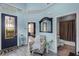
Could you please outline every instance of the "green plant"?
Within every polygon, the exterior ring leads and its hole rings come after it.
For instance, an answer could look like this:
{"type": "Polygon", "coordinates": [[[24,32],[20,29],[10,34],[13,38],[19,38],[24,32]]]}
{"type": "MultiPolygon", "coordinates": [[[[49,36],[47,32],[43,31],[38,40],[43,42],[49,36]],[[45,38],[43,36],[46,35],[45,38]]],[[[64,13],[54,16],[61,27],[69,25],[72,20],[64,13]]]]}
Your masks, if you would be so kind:
{"type": "Polygon", "coordinates": [[[50,48],[52,43],[53,43],[53,40],[52,40],[48,42],[46,42],[46,47],[50,48]]]}

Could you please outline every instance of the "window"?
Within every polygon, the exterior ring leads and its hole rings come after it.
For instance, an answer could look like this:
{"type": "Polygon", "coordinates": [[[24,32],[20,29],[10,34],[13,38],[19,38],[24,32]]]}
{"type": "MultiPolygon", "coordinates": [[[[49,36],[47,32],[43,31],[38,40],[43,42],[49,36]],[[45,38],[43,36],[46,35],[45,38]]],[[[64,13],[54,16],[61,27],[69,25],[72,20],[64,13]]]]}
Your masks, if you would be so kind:
{"type": "Polygon", "coordinates": [[[9,39],[14,37],[15,33],[15,18],[14,17],[6,16],[5,17],[5,39],[9,39]]]}

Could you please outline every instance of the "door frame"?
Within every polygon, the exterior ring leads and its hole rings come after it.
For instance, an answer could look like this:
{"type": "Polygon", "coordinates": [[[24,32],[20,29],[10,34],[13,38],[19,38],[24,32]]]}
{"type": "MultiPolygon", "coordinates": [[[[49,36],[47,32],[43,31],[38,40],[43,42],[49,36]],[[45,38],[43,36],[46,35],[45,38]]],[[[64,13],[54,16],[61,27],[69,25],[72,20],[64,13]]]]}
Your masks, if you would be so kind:
{"type": "MultiPolygon", "coordinates": [[[[18,24],[17,20],[17,16],[11,15],[12,14],[1,13],[1,49],[3,49],[2,46],[2,32],[3,34],[2,29],[2,27],[3,23],[2,25],[3,20],[2,22],[3,16],[3,15],[8,16],[15,17],[16,23],[16,30],[15,28],[16,34],[16,47],[18,43],[18,34],[17,36],[18,32],[17,30],[18,28],[17,22],[18,24]]],[[[5,49],[5,48],[4,47],[4,49],[5,49]]]]}
{"type": "MultiPolygon", "coordinates": [[[[62,15],[60,15],[55,18],[58,20],[56,21],[56,29],[58,29],[58,23],[59,23],[59,21],[58,18],[63,17],[68,15],[71,15],[71,14],[76,14],[76,19],[75,19],[75,22],[76,23],[75,26],[76,26],[75,55],[79,54],[77,53],[77,40],[78,40],[77,35],[79,34],[77,33],[77,20],[78,20],[78,14],[79,12],[76,11],[76,12],[71,12],[66,14],[62,14],[62,15]]],[[[56,30],[56,38],[57,38],[57,40],[58,40],[58,30],[56,30]]],[[[57,55],[58,55],[58,48],[57,48],[57,55]]],[[[57,46],[57,47],[59,47],[57,46]]],[[[58,42],[58,41],[57,41],[58,42]]]]}
{"type": "MultiPolygon", "coordinates": [[[[30,24],[34,24],[34,34],[36,34],[36,28],[35,30],[36,26],[35,22],[28,22],[28,26],[30,24]]],[[[28,36],[29,36],[29,35],[28,34],[28,36]]],[[[32,35],[31,34],[31,36],[32,36],[32,35]]]]}
{"type": "Polygon", "coordinates": [[[29,37],[28,32],[28,24],[33,23],[34,25],[35,31],[34,29],[35,33],[35,38],[36,36],[36,23],[34,22],[28,22],[27,25],[27,43],[29,46],[29,41],[28,43],[29,39],[28,35],[29,37]]]}

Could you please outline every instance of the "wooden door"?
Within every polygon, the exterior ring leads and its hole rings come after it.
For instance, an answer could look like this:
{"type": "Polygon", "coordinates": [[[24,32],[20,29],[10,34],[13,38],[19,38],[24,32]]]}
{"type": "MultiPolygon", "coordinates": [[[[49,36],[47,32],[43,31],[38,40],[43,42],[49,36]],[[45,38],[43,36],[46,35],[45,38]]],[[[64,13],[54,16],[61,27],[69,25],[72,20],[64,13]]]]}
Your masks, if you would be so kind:
{"type": "Polygon", "coordinates": [[[59,26],[60,38],[61,39],[69,41],[75,41],[76,37],[76,29],[75,20],[71,20],[69,21],[61,21],[59,24],[59,26]]]}
{"type": "Polygon", "coordinates": [[[76,41],[76,24],[75,19],[72,23],[72,27],[73,35],[72,33],[73,41],[76,41]]]}
{"type": "Polygon", "coordinates": [[[67,38],[67,23],[65,22],[60,22],[60,27],[59,25],[60,33],[60,39],[62,39],[66,40],[67,38]]]}
{"type": "Polygon", "coordinates": [[[68,40],[73,41],[77,40],[76,39],[76,29],[75,20],[71,20],[73,21],[69,21],[68,24],[68,32],[67,37],[68,35],[68,40]]]}

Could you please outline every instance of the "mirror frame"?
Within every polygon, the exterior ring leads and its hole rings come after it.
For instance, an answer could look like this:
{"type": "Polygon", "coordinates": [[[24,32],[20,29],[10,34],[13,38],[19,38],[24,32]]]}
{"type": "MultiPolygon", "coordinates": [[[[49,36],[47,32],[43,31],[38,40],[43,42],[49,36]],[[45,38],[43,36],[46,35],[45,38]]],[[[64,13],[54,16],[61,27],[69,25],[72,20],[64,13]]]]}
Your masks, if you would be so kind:
{"type": "MultiPolygon", "coordinates": [[[[52,29],[52,19],[54,18],[45,17],[43,18],[39,21],[39,31],[41,32],[48,33],[52,33],[53,32],[52,29]],[[45,22],[45,20],[50,21],[50,27],[51,25],[50,30],[51,31],[45,31],[41,30],[42,26],[41,24],[44,20],[45,22]]],[[[48,28],[48,27],[47,26],[47,28],[48,28]]]]}

